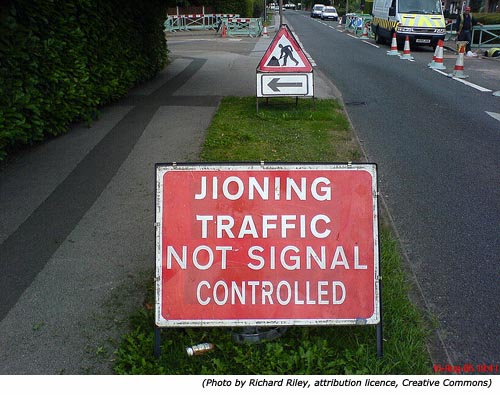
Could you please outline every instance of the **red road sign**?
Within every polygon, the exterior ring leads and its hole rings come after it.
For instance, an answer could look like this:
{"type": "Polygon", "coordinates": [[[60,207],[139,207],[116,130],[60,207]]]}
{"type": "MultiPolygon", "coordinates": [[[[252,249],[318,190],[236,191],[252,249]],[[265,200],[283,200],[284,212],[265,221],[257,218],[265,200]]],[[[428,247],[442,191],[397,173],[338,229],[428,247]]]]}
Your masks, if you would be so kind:
{"type": "Polygon", "coordinates": [[[257,164],[251,165],[186,164],[182,165],[157,165],[156,220],[156,325],[161,326],[206,326],[376,324],[380,321],[379,294],[378,222],[376,166],[369,164],[344,165],[318,164],[257,164]]]}
{"type": "Polygon", "coordinates": [[[282,25],[280,29],[277,33],[260,62],[257,68],[257,72],[270,72],[285,73],[310,72],[314,71],[312,65],[287,25],[282,25]]]}

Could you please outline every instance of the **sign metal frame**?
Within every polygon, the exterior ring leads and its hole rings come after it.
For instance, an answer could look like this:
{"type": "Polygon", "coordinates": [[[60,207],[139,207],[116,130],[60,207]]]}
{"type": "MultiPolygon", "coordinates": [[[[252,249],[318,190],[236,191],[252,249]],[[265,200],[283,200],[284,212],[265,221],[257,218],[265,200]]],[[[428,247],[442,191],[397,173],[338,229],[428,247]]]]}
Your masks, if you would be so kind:
{"type": "Polygon", "coordinates": [[[161,356],[161,329],[165,327],[206,326],[247,326],[251,325],[255,327],[303,325],[368,325],[372,324],[376,326],[376,351],[378,359],[383,357],[383,326],[382,303],[382,279],[380,265],[379,219],[378,208],[378,194],[377,165],[372,163],[355,164],[350,163],[266,163],[259,163],[171,163],[167,164],[159,163],[155,165],[156,176],[155,189],[155,228],[156,252],[155,267],[156,273],[154,345],[153,353],[156,359],[161,356]],[[352,171],[368,171],[372,180],[371,184],[372,194],[371,200],[373,207],[373,276],[374,298],[374,316],[369,320],[356,318],[339,320],[245,320],[178,321],[170,325],[165,326],[161,319],[157,320],[161,307],[162,267],[161,251],[162,247],[161,229],[162,225],[162,197],[163,183],[162,178],[167,171],[195,171],[206,170],[217,171],[223,168],[239,170],[268,170],[284,169],[291,170],[306,169],[325,170],[340,169],[352,171]]]}

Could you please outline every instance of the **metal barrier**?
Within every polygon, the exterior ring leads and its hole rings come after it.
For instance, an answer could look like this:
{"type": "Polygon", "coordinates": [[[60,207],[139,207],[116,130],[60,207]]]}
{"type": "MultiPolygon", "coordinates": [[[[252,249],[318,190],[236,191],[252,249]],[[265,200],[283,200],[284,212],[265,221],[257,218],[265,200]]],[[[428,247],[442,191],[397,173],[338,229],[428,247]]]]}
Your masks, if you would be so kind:
{"type": "Polygon", "coordinates": [[[357,17],[357,14],[351,13],[345,15],[345,20],[346,18],[345,25],[345,29],[350,31],[354,31],[355,29],[357,17]]]}
{"type": "Polygon", "coordinates": [[[244,36],[257,37],[261,35],[263,28],[263,26],[261,18],[223,18],[222,22],[226,27],[226,32],[227,36],[244,36]]]}
{"type": "Polygon", "coordinates": [[[472,42],[471,46],[477,48],[485,48],[500,47],[500,24],[498,25],[491,25],[475,26],[472,31],[472,42]],[[479,36],[477,39],[478,43],[475,43],[475,33],[479,32],[479,36]]]}
{"type": "Polygon", "coordinates": [[[369,14],[364,14],[350,13],[346,14],[346,18],[345,29],[357,35],[362,36],[365,25],[368,27],[368,34],[371,35],[371,30],[369,27],[372,21],[372,16],[369,14]]]}
{"type": "Polygon", "coordinates": [[[217,30],[221,21],[225,18],[239,17],[238,14],[189,14],[184,15],[168,15],[166,20],[164,23],[164,32],[169,32],[197,30],[208,30],[213,29],[217,30]]]}
{"type": "MultiPolygon", "coordinates": [[[[485,48],[500,47],[500,25],[485,25],[481,26],[474,26],[472,31],[471,44],[471,48],[485,48]]],[[[454,30],[455,22],[448,20],[446,27],[446,36],[445,41],[451,41],[456,40],[457,36],[456,30],[454,30]]]]}

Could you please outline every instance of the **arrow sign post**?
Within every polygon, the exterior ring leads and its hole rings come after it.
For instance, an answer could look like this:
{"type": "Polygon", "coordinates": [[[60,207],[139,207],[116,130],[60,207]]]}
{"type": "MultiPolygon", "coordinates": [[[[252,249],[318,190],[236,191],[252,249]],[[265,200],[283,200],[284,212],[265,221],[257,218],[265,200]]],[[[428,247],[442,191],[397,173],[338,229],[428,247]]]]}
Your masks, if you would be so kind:
{"type": "MultiPolygon", "coordinates": [[[[287,25],[282,25],[270,45],[260,62],[257,68],[257,97],[289,96],[302,97],[307,96],[314,97],[313,69],[312,65],[287,25]]],[[[258,110],[258,99],[257,101],[257,112],[258,110]]]]}

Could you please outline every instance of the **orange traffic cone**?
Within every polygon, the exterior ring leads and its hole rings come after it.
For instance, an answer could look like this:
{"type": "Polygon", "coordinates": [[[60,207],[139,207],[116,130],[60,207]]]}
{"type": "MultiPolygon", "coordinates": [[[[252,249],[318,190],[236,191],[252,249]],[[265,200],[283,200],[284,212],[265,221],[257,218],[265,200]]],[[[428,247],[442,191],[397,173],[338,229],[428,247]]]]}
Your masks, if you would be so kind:
{"type": "Polygon", "coordinates": [[[397,44],[396,33],[393,33],[393,35],[391,45],[391,50],[387,52],[387,55],[392,55],[390,56],[396,55],[400,55],[400,53],[398,51],[397,44]]]}
{"type": "Polygon", "coordinates": [[[435,51],[435,55],[432,62],[429,65],[430,68],[442,70],[446,69],[446,67],[443,62],[443,47],[444,43],[443,40],[439,40],[435,51]]]}
{"type": "Polygon", "coordinates": [[[400,55],[400,59],[408,60],[412,60],[415,59],[411,56],[410,51],[409,37],[407,34],[405,41],[403,55],[400,55]]]}
{"type": "Polygon", "coordinates": [[[451,77],[464,78],[468,78],[469,76],[464,74],[464,60],[465,46],[461,46],[459,52],[453,73],[452,73],[447,76],[451,77]]]}
{"type": "Polygon", "coordinates": [[[222,29],[222,38],[226,38],[227,36],[227,31],[226,26],[227,25],[223,24],[222,29]]]}

